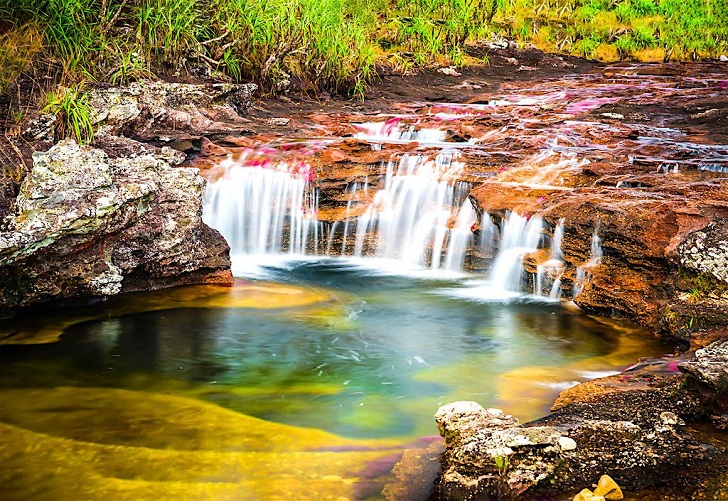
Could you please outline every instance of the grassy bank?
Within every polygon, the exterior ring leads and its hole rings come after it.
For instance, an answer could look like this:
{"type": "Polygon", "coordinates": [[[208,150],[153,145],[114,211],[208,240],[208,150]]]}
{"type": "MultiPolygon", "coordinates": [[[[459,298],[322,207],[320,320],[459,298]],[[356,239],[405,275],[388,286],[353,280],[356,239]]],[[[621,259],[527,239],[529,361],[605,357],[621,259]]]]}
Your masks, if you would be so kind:
{"type": "Polygon", "coordinates": [[[643,60],[692,59],[715,56],[728,51],[728,0],[157,0],[0,0],[0,90],[13,93],[18,75],[44,75],[44,82],[74,86],[83,81],[106,81],[119,84],[150,76],[188,75],[258,82],[265,91],[277,92],[291,85],[308,90],[324,89],[351,94],[360,93],[380,63],[404,70],[431,63],[460,65],[471,62],[465,46],[496,32],[545,49],[605,60],[636,58],[643,60]]]}

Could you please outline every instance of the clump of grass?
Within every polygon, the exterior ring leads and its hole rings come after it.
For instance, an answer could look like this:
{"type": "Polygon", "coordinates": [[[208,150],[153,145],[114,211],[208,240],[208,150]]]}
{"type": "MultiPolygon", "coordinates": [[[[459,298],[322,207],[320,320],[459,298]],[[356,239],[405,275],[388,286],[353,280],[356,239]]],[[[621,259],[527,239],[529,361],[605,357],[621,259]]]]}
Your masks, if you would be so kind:
{"type": "Polygon", "coordinates": [[[59,87],[56,91],[50,92],[46,95],[46,103],[42,111],[56,116],[55,135],[57,139],[72,137],[80,144],[85,144],[93,141],[94,129],[87,97],[83,90],[83,83],[69,88],[59,87]]]}
{"type": "Polygon", "coordinates": [[[605,60],[624,58],[646,57],[650,60],[660,53],[666,59],[697,59],[703,57],[714,57],[728,51],[728,11],[724,0],[502,0],[501,19],[495,18],[501,24],[507,26],[510,34],[527,41],[533,41],[543,49],[563,51],[605,60]],[[544,36],[544,27],[548,27],[548,37],[544,36]]]}

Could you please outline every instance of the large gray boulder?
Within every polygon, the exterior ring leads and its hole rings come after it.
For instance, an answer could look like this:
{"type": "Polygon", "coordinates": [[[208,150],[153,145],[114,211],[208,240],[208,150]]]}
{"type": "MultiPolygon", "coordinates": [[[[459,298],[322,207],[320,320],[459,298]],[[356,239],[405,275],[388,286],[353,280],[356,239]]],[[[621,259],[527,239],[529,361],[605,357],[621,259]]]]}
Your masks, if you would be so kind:
{"type": "Polygon", "coordinates": [[[59,142],[46,152],[35,152],[33,169],[23,181],[13,207],[0,228],[0,316],[11,316],[19,308],[44,303],[82,303],[132,290],[146,290],[187,283],[229,283],[232,279],[230,272],[229,248],[220,234],[203,223],[201,218],[204,181],[195,169],[172,167],[167,160],[175,157],[167,152],[157,155],[150,153],[132,157],[110,158],[102,151],[67,140],[59,142]]]}

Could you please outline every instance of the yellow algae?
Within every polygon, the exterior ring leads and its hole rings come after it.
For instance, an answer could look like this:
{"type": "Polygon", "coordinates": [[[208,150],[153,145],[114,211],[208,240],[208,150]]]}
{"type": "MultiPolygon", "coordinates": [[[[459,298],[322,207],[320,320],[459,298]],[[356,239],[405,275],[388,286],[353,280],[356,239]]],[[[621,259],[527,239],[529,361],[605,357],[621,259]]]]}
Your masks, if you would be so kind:
{"type": "MultiPolygon", "coordinates": [[[[0,421],[41,433],[86,442],[181,450],[258,451],[277,451],[306,450],[332,446],[367,445],[365,441],[348,440],[320,430],[274,423],[248,416],[208,403],[184,397],[106,388],[79,388],[61,387],[48,389],[22,389],[0,390],[0,399],[3,403],[0,421]]],[[[376,442],[377,447],[384,442],[376,442]]]]}
{"type": "Polygon", "coordinates": [[[347,439],[319,430],[274,423],[243,415],[211,404],[175,396],[102,388],[7,389],[0,391],[2,406],[0,413],[0,479],[4,500],[43,499],[62,501],[67,499],[162,500],[199,499],[222,500],[325,499],[352,498],[358,481],[369,483],[376,480],[364,472],[367,463],[384,459],[401,452],[402,444],[396,441],[347,439]]]}
{"type": "Polygon", "coordinates": [[[326,451],[258,452],[183,451],[106,445],[63,439],[0,423],[0,483],[3,487],[3,500],[8,501],[32,499],[60,501],[71,500],[187,500],[317,500],[353,498],[357,481],[371,482],[371,478],[362,478],[356,474],[367,462],[380,460],[394,453],[395,449],[326,451]]]}
{"type": "Polygon", "coordinates": [[[331,291],[301,286],[263,282],[250,283],[239,281],[234,286],[206,285],[178,287],[156,291],[152,293],[135,293],[111,298],[107,304],[94,307],[78,308],[74,314],[66,312],[51,313],[47,315],[16,319],[12,323],[0,324],[0,344],[39,344],[56,342],[66,329],[76,324],[93,320],[145,312],[184,308],[231,308],[274,309],[295,308],[313,305],[319,303],[338,301],[340,293],[335,296],[331,291]]]}
{"type": "Polygon", "coordinates": [[[185,395],[197,397],[198,396],[202,397],[213,394],[222,393],[233,396],[248,396],[284,394],[291,396],[300,395],[332,395],[341,393],[345,388],[341,384],[325,383],[284,383],[272,385],[265,382],[261,382],[262,386],[250,387],[243,387],[226,385],[210,386],[202,388],[191,387],[190,391],[185,391],[185,395]]]}

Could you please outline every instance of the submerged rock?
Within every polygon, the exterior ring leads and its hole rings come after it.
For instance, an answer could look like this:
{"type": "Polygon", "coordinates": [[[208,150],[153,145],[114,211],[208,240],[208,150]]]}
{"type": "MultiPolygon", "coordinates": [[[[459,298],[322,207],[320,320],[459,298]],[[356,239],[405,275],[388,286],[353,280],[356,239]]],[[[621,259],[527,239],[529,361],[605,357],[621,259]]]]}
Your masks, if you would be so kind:
{"type": "Polygon", "coordinates": [[[34,156],[34,168],[22,183],[10,215],[3,222],[0,237],[0,316],[10,316],[19,308],[41,303],[82,303],[127,291],[151,289],[185,283],[227,283],[231,281],[227,245],[218,232],[206,226],[201,219],[201,199],[204,182],[195,169],[172,168],[166,160],[152,154],[146,154],[133,158],[110,158],[102,151],[67,140],[59,143],[46,152],[37,152],[34,156]]]}

